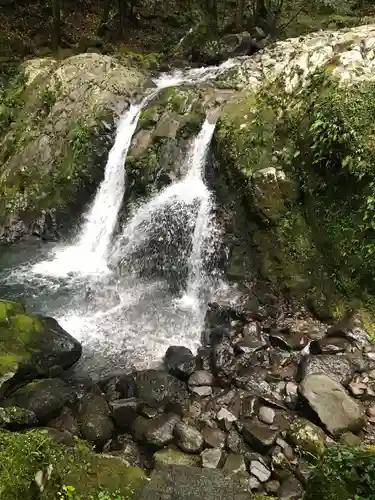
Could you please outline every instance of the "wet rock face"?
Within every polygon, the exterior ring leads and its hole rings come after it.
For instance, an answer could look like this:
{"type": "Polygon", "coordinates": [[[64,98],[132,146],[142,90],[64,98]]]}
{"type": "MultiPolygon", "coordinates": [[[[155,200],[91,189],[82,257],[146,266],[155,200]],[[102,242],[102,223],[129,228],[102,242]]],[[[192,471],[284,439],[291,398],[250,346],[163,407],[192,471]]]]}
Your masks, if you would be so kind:
{"type": "Polygon", "coordinates": [[[145,370],[147,371],[136,373],[136,394],[137,398],[152,407],[160,407],[175,403],[182,406],[185,404],[188,399],[188,393],[185,384],[176,378],[162,371],[152,370],[145,370]]]}
{"type": "Polygon", "coordinates": [[[67,217],[86,203],[101,179],[103,170],[112,141],[115,123],[128,104],[127,98],[136,87],[144,81],[144,76],[136,70],[124,67],[108,55],[89,53],[74,56],[58,61],[51,58],[28,60],[20,70],[25,74],[24,84],[13,90],[21,96],[13,111],[15,118],[13,126],[1,134],[0,174],[2,181],[0,192],[0,242],[14,241],[26,235],[31,235],[48,240],[55,240],[58,229],[67,217]],[[33,119],[33,126],[27,133],[23,124],[22,112],[33,119]]]}

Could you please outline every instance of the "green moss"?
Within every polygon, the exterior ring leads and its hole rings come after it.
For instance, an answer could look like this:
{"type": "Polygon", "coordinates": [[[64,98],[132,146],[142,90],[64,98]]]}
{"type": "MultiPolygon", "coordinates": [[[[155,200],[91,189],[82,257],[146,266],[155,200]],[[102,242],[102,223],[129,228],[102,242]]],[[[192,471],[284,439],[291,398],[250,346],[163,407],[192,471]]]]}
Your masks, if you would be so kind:
{"type": "Polygon", "coordinates": [[[20,500],[24,498],[44,500],[55,500],[60,492],[73,491],[78,500],[100,500],[100,492],[107,491],[109,495],[118,494],[121,500],[131,500],[144,481],[144,472],[139,469],[128,467],[120,460],[110,458],[93,453],[88,445],[78,440],[72,448],[57,443],[46,430],[35,430],[24,433],[12,433],[0,430],[0,496],[1,500],[20,500]],[[39,471],[43,472],[42,480],[45,487],[43,492],[38,491],[35,481],[35,474],[39,471]]]}
{"type": "Polygon", "coordinates": [[[259,268],[266,279],[271,281],[279,289],[288,289],[294,296],[305,297],[312,294],[329,298],[331,305],[343,304],[345,309],[354,298],[366,304],[366,294],[375,294],[375,247],[374,243],[375,211],[375,179],[373,167],[375,160],[375,109],[372,104],[375,98],[375,84],[370,81],[349,86],[339,85],[327,70],[315,74],[305,89],[293,95],[286,94],[280,81],[265,85],[256,93],[244,93],[234,101],[228,103],[218,124],[214,144],[229,188],[238,192],[248,207],[253,223],[251,241],[255,244],[259,268]],[[295,196],[287,192],[278,197],[261,188],[259,201],[252,190],[255,171],[271,167],[285,172],[287,179],[299,186],[299,195],[295,196]],[[269,212],[267,224],[272,223],[270,227],[255,219],[262,215],[262,208],[269,212]]]}
{"type": "Polygon", "coordinates": [[[0,323],[3,322],[7,322],[10,316],[14,316],[16,314],[21,314],[26,311],[24,305],[18,302],[7,300],[0,300],[0,323]]]}
{"type": "Polygon", "coordinates": [[[158,114],[160,111],[160,105],[156,104],[154,105],[148,106],[148,107],[142,110],[137,126],[137,130],[150,128],[157,123],[157,118],[158,114]]]}
{"type": "Polygon", "coordinates": [[[3,89],[0,88],[0,137],[10,126],[16,119],[17,114],[24,102],[23,96],[26,86],[26,78],[23,72],[21,72],[16,74],[7,86],[3,89]]]}
{"type": "Polygon", "coordinates": [[[0,314],[4,321],[0,321],[0,376],[17,370],[18,365],[27,363],[30,359],[38,343],[40,336],[44,329],[44,324],[40,318],[36,316],[26,314],[23,304],[15,302],[2,300],[0,303],[0,314]]]}
{"type": "Polygon", "coordinates": [[[19,314],[10,318],[10,327],[14,329],[18,333],[19,337],[24,343],[28,343],[32,340],[33,336],[43,331],[43,324],[41,320],[37,317],[24,314],[19,314]]]}

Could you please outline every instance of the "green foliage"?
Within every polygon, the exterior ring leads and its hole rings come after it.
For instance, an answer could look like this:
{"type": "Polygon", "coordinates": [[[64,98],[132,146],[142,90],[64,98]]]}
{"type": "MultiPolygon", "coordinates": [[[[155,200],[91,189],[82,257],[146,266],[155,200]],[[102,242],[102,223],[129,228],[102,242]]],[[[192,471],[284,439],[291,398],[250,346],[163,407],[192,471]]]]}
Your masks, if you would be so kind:
{"type": "Polygon", "coordinates": [[[142,484],[144,477],[143,471],[126,466],[121,460],[111,459],[95,454],[87,444],[78,440],[74,446],[66,446],[55,441],[47,430],[36,429],[25,433],[11,433],[0,429],[0,499],[5,500],[21,500],[25,498],[32,500],[131,500],[135,492],[142,484]],[[43,492],[40,492],[35,482],[35,475],[38,471],[42,471],[43,492]]]}
{"type": "Polygon", "coordinates": [[[335,446],[329,449],[322,459],[314,475],[307,485],[306,500],[315,500],[319,498],[323,500],[374,500],[375,496],[375,451],[373,447],[368,447],[348,448],[340,446],[335,446]]]}
{"type": "Polygon", "coordinates": [[[374,283],[371,277],[375,272],[374,258],[375,248],[373,237],[375,226],[375,178],[373,172],[373,166],[375,158],[375,109],[372,103],[375,96],[375,85],[371,82],[356,84],[349,86],[339,85],[337,81],[329,75],[322,73],[317,73],[307,88],[298,98],[302,105],[289,115],[290,134],[294,142],[293,148],[301,154],[296,161],[292,161],[292,167],[298,176],[305,195],[307,214],[316,234],[320,234],[320,247],[330,265],[332,276],[339,288],[349,295],[360,287],[373,291],[374,283]]]}
{"type": "MultiPolygon", "coordinates": [[[[102,490],[94,495],[90,495],[90,498],[87,500],[129,500],[129,496],[123,496],[119,491],[113,492],[106,490],[102,490]]],[[[77,494],[77,490],[72,486],[66,486],[64,485],[58,493],[58,498],[62,500],[81,500],[81,496],[77,494]]]]}
{"type": "Polygon", "coordinates": [[[23,94],[26,84],[26,78],[25,74],[21,72],[16,75],[7,86],[3,90],[0,86],[0,136],[7,131],[9,127],[15,120],[18,112],[23,103],[23,94]]]}

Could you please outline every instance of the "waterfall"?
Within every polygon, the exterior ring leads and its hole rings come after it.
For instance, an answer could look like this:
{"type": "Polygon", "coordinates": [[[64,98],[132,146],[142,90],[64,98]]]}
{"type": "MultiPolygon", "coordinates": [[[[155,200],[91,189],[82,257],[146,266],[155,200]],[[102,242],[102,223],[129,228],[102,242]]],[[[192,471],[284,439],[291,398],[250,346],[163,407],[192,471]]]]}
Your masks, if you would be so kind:
{"type": "Polygon", "coordinates": [[[35,259],[26,259],[23,265],[13,267],[8,275],[0,277],[7,286],[24,290],[23,297],[28,297],[40,312],[54,317],[74,336],[84,343],[84,369],[94,374],[129,367],[137,363],[147,367],[160,359],[169,345],[185,345],[193,349],[198,347],[208,299],[215,281],[215,274],[210,267],[210,258],[215,254],[218,236],[213,215],[214,204],[212,196],[204,181],[204,168],[207,153],[215,127],[215,120],[207,119],[198,134],[192,141],[185,159],[185,175],[147,200],[132,213],[117,237],[114,236],[125,190],[126,157],[141,111],[160,89],[186,83],[193,84],[213,79],[225,69],[238,63],[233,60],[214,68],[200,68],[160,75],[154,82],[155,87],[147,91],[141,103],[131,105],[119,122],[115,140],[109,155],[102,182],[91,205],[84,216],[84,222],[76,238],[69,244],[60,244],[35,259]]]}
{"type": "Polygon", "coordinates": [[[137,271],[150,264],[148,271],[152,273],[156,271],[165,276],[173,272],[173,280],[181,279],[181,269],[187,268],[187,278],[185,300],[186,305],[190,304],[198,307],[200,294],[205,285],[203,253],[211,235],[211,223],[212,201],[210,192],[204,182],[203,173],[207,153],[215,128],[215,124],[206,119],[198,136],[194,139],[186,160],[187,173],[183,178],[164,189],[139,208],[124,228],[114,246],[111,258],[113,265],[119,264],[123,269],[137,271]],[[164,258],[160,259],[161,253],[164,258]]]}
{"type": "Polygon", "coordinates": [[[105,177],[99,188],[91,208],[85,217],[86,219],[77,242],[76,247],[82,254],[88,256],[94,254],[98,262],[106,260],[107,252],[116,223],[118,214],[122,201],[125,189],[124,165],[128,149],[138,121],[142,107],[142,103],[138,105],[131,105],[129,110],[123,116],[118,127],[115,142],[109,154],[107,164],[105,170],[105,177]]]}

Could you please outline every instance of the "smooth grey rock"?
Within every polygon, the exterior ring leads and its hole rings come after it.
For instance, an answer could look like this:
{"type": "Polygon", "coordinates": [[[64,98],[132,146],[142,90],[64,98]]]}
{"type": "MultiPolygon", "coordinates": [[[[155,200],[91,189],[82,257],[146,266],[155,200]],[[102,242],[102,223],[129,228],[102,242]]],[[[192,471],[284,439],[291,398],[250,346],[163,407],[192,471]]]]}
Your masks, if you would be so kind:
{"type": "Polygon", "coordinates": [[[279,490],[278,497],[284,500],[298,500],[302,498],[304,493],[304,489],[302,485],[294,476],[291,476],[285,480],[281,485],[279,490]]]}
{"type": "Polygon", "coordinates": [[[141,401],[149,406],[154,408],[165,407],[166,405],[171,403],[180,405],[184,407],[186,406],[189,398],[188,392],[184,383],[173,376],[161,370],[146,370],[137,373],[135,377],[136,392],[135,396],[141,401]]]}
{"type": "Polygon", "coordinates": [[[177,415],[173,414],[163,414],[149,421],[149,424],[145,433],[144,438],[147,443],[158,447],[162,447],[172,442],[174,435],[174,428],[181,418],[177,415]]]}
{"type": "Polygon", "coordinates": [[[301,332],[294,332],[289,334],[285,334],[280,332],[274,332],[269,335],[269,339],[272,346],[285,350],[289,351],[294,350],[302,350],[306,346],[308,342],[308,338],[301,332]]]}
{"type": "Polygon", "coordinates": [[[225,447],[226,441],[226,433],[224,432],[220,429],[216,429],[208,427],[205,427],[202,431],[202,436],[203,434],[204,441],[207,446],[207,447],[214,448],[222,449],[225,447]]]}
{"type": "Polygon", "coordinates": [[[249,469],[250,473],[258,479],[261,483],[265,483],[269,480],[271,476],[271,472],[264,464],[259,461],[254,460],[250,462],[249,469]]]}
{"type": "Polygon", "coordinates": [[[177,440],[177,444],[182,451],[189,453],[198,453],[202,449],[204,441],[202,434],[198,430],[191,426],[181,422],[176,424],[174,430],[174,434],[177,440]]]}
{"type": "Polygon", "coordinates": [[[207,397],[211,395],[212,393],[212,387],[210,386],[201,386],[197,387],[192,387],[191,390],[192,392],[200,397],[207,397]]]}
{"type": "Polygon", "coordinates": [[[88,394],[82,398],[79,405],[78,420],[82,436],[88,441],[94,444],[98,447],[103,447],[106,442],[110,439],[115,429],[111,416],[111,412],[107,402],[102,396],[95,394],[88,394]]]}
{"type": "Polygon", "coordinates": [[[201,461],[202,467],[207,468],[214,469],[219,468],[221,460],[222,460],[222,451],[219,449],[214,449],[208,449],[204,450],[201,454],[201,461]]]}
{"type": "Polygon", "coordinates": [[[364,425],[364,416],[362,407],[356,401],[350,397],[343,387],[338,383],[325,375],[317,375],[308,375],[302,382],[300,386],[300,391],[302,395],[327,429],[333,436],[337,436],[347,431],[358,432],[364,425]]]}
{"type": "Polygon", "coordinates": [[[261,453],[265,453],[271,448],[274,443],[279,432],[278,429],[273,430],[268,426],[260,422],[254,420],[249,422],[244,422],[242,430],[242,434],[246,442],[255,450],[261,453]]]}
{"type": "Polygon", "coordinates": [[[112,411],[111,415],[115,423],[117,428],[122,432],[127,432],[131,430],[134,422],[137,417],[137,413],[138,401],[134,398],[127,399],[117,400],[110,402],[110,407],[112,411]]]}
{"type": "Polygon", "coordinates": [[[272,424],[275,418],[275,411],[271,408],[265,406],[261,406],[259,409],[258,416],[259,420],[267,424],[272,424]]]}
{"type": "Polygon", "coordinates": [[[236,474],[240,472],[244,472],[246,471],[246,467],[245,460],[243,455],[230,453],[227,457],[224,464],[223,469],[224,472],[228,474],[236,474]]]}
{"type": "Polygon", "coordinates": [[[189,387],[204,386],[212,386],[213,384],[213,376],[210,372],[203,370],[198,370],[193,373],[192,374],[189,379],[188,382],[189,387]]]}
{"type": "Polygon", "coordinates": [[[237,417],[232,413],[225,408],[221,408],[217,414],[217,418],[219,421],[222,420],[226,420],[229,422],[235,422],[237,419],[237,417]]]}

